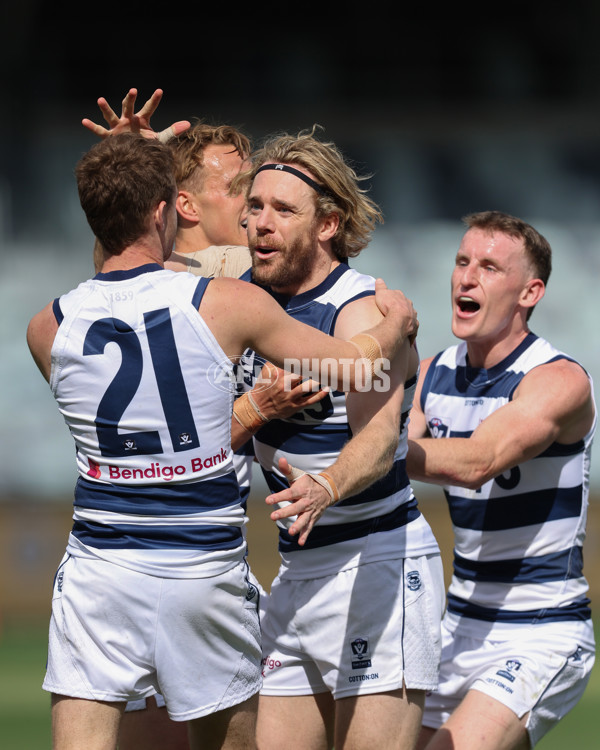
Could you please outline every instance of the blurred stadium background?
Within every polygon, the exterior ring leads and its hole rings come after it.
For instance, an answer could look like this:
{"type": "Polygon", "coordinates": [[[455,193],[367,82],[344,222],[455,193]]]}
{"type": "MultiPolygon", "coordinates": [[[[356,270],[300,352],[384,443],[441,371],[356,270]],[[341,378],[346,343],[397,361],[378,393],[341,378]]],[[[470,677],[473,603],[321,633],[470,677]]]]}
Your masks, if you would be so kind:
{"type": "MultiPolygon", "coordinates": [[[[600,383],[600,347],[598,342],[600,259],[600,82],[600,5],[576,0],[566,7],[541,2],[503,3],[500,11],[484,20],[475,4],[463,3],[447,11],[370,2],[368,15],[357,1],[315,10],[266,5],[193,11],[191,15],[130,11],[126,2],[116,11],[99,11],[84,22],[75,3],[50,4],[29,0],[3,6],[0,27],[1,114],[0,119],[0,414],[0,612],[6,627],[45,623],[49,614],[51,580],[63,551],[70,520],[74,476],[73,446],[47,387],[30,358],[24,339],[27,322],[44,304],[92,274],[92,238],[78,203],[72,168],[94,139],[80,124],[83,116],[99,121],[96,98],[104,95],[116,109],[130,86],[137,86],[142,102],[159,86],[166,92],[154,121],[159,129],[178,119],[204,118],[240,126],[257,142],[273,131],[294,131],[319,123],[369,181],[371,193],[383,208],[386,221],[355,265],[406,291],[420,315],[419,347],[425,357],[452,342],[449,326],[449,277],[462,230],[460,219],[467,212],[495,208],[529,220],[549,239],[554,251],[554,269],[545,299],[532,318],[532,329],[580,360],[600,383]]],[[[275,537],[262,502],[264,487],[258,475],[250,507],[251,561],[267,587],[277,562],[275,537]]],[[[600,460],[592,469],[593,492],[585,556],[594,602],[600,595],[600,460]]],[[[423,485],[416,488],[446,554],[450,552],[447,517],[440,493],[423,485]]]]}

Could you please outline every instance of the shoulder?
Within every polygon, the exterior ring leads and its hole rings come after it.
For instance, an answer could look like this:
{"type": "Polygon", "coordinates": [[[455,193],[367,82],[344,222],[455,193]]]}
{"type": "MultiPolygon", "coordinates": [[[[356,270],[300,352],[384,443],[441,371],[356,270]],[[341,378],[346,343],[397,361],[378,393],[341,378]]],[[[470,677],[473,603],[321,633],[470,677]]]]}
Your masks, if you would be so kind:
{"type": "Polygon", "coordinates": [[[241,277],[252,265],[251,257],[249,249],[244,246],[228,246],[224,248],[224,259],[222,263],[222,276],[237,278],[241,277]]]}
{"type": "Polygon", "coordinates": [[[211,246],[195,254],[192,263],[194,267],[194,273],[200,273],[206,276],[217,277],[240,278],[251,266],[251,258],[249,249],[244,246],[226,246],[211,246]]]}
{"type": "Polygon", "coordinates": [[[534,367],[525,374],[515,392],[515,397],[522,393],[532,389],[548,388],[565,394],[579,392],[585,396],[591,393],[591,379],[581,364],[565,355],[563,355],[534,367]]]}
{"type": "Polygon", "coordinates": [[[32,356],[38,367],[46,379],[49,380],[51,363],[51,350],[59,325],[54,312],[54,303],[50,302],[39,312],[31,319],[28,325],[26,335],[26,341],[32,356]]]}
{"type": "Polygon", "coordinates": [[[260,287],[247,281],[232,277],[218,277],[211,279],[206,289],[205,299],[211,304],[218,304],[220,311],[232,310],[239,311],[244,309],[247,318],[273,301],[270,295],[260,287]]]}
{"type": "Polygon", "coordinates": [[[596,415],[591,379],[581,365],[572,359],[560,358],[545,363],[531,369],[522,379],[515,391],[513,401],[525,414],[540,415],[552,420],[558,425],[557,442],[564,443],[573,443],[585,437],[594,426],[596,415]]]}

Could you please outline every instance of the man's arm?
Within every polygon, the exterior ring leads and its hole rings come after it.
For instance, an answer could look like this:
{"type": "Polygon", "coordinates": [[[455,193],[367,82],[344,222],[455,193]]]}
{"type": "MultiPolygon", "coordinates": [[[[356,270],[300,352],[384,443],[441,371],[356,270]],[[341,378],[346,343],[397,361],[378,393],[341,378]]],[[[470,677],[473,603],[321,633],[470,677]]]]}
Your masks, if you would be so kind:
{"type": "Polygon", "coordinates": [[[51,369],[51,353],[52,345],[58,329],[58,325],[53,310],[53,303],[49,303],[46,307],[34,316],[29,323],[26,336],[28,346],[33,358],[45,379],[49,382],[51,369]]]}
{"type": "Polygon", "coordinates": [[[285,419],[300,410],[318,402],[324,398],[329,390],[320,388],[318,383],[312,380],[303,380],[301,376],[289,373],[269,363],[265,363],[258,379],[251,391],[240,396],[234,405],[234,415],[232,419],[231,441],[233,450],[237,450],[243,445],[265,424],[273,419],[285,419]],[[242,399],[246,404],[240,408],[242,399]]]}
{"type": "Polygon", "coordinates": [[[228,356],[239,355],[248,348],[253,349],[266,360],[282,367],[290,367],[290,359],[301,364],[303,360],[314,361],[321,368],[320,383],[346,392],[361,388],[370,375],[374,363],[392,359],[404,341],[416,330],[414,307],[401,292],[387,289],[382,281],[377,283],[375,299],[377,306],[385,316],[375,325],[361,333],[358,345],[352,341],[330,336],[287,315],[274,299],[262,289],[243,281],[229,278],[216,278],[208,285],[201,302],[200,311],[205,321],[228,356]],[[366,351],[371,344],[371,352],[366,351]]]}
{"type": "MultiPolygon", "coordinates": [[[[391,469],[399,437],[404,385],[408,368],[416,369],[418,359],[416,351],[406,340],[394,360],[388,373],[389,381],[385,390],[348,394],[346,398],[348,418],[353,435],[343,448],[335,462],[321,475],[300,475],[282,459],[279,468],[292,484],[288,489],[270,496],[265,501],[270,505],[284,504],[271,514],[272,521],[298,515],[289,530],[291,534],[298,534],[298,544],[303,545],[314,525],[326,508],[339,500],[356,494],[365,489],[391,469]]],[[[339,317],[335,336],[350,336],[365,325],[372,325],[379,315],[374,307],[372,298],[365,298],[345,307],[339,317]]]]}
{"type": "Polygon", "coordinates": [[[411,479],[437,484],[459,486],[475,489],[511,468],[535,457],[555,442],[570,444],[582,439],[590,431],[595,414],[589,378],[578,364],[567,360],[559,360],[535,368],[524,377],[515,392],[513,400],[490,415],[477,427],[469,438],[416,439],[410,441],[406,468],[411,479]]]}

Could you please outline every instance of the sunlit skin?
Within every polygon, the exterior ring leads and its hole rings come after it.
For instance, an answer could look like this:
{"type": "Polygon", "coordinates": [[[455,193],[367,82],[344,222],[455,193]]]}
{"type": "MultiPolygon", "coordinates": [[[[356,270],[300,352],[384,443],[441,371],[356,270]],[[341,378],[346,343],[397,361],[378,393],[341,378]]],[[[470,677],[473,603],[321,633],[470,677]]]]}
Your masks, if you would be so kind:
{"type": "Polygon", "coordinates": [[[536,279],[523,250],[523,241],[499,232],[491,233],[478,228],[471,228],[465,234],[458,250],[451,282],[452,304],[452,330],[455,336],[467,342],[470,365],[477,367],[490,368],[504,359],[527,336],[526,312],[543,297],[544,285],[540,279],[536,279]]]}
{"type": "Polygon", "coordinates": [[[339,265],[329,247],[329,241],[335,234],[338,224],[337,216],[333,215],[320,219],[316,218],[314,190],[293,174],[272,170],[258,173],[253,182],[248,203],[248,241],[252,257],[253,279],[279,293],[295,295],[313,288],[323,281],[335,266],[339,265]]]}
{"type": "Polygon", "coordinates": [[[231,144],[210,144],[203,151],[202,186],[198,193],[188,188],[180,190],[178,198],[178,208],[180,225],[183,230],[194,226],[196,230],[193,237],[182,231],[177,238],[177,253],[193,252],[214,245],[248,245],[245,226],[245,198],[242,191],[235,196],[229,193],[232,182],[244,164],[244,160],[231,144]]]}

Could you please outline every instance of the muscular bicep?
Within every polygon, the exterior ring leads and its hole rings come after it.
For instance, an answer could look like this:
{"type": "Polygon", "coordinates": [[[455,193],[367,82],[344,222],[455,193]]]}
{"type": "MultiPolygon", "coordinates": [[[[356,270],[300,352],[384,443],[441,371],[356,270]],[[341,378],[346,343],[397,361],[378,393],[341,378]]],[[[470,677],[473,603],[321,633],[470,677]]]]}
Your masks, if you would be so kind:
{"type": "Polygon", "coordinates": [[[506,461],[513,459],[527,460],[537,455],[555,442],[566,444],[574,443],[582,439],[590,429],[594,416],[590,382],[582,369],[576,363],[565,360],[559,360],[536,368],[525,376],[516,390],[512,401],[499,409],[482,422],[472,435],[475,440],[496,441],[499,450],[506,455],[506,461]]]}
{"type": "Polygon", "coordinates": [[[469,440],[471,450],[477,455],[486,456],[489,463],[485,479],[491,478],[518,464],[536,457],[555,442],[569,444],[579,441],[587,434],[593,422],[594,410],[589,380],[582,369],[575,363],[563,359],[534,369],[524,377],[516,391],[512,401],[500,408],[483,421],[476,429],[469,440]]]}

